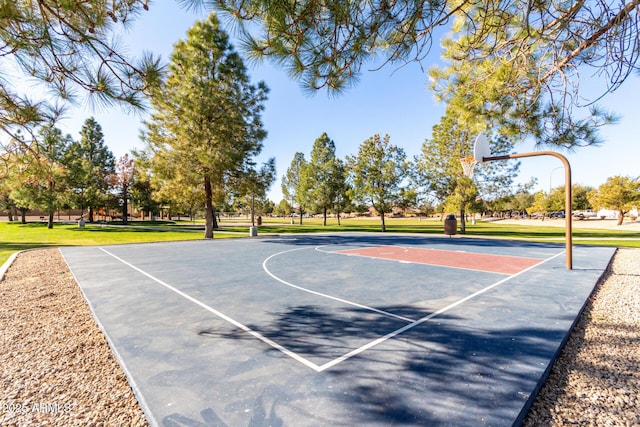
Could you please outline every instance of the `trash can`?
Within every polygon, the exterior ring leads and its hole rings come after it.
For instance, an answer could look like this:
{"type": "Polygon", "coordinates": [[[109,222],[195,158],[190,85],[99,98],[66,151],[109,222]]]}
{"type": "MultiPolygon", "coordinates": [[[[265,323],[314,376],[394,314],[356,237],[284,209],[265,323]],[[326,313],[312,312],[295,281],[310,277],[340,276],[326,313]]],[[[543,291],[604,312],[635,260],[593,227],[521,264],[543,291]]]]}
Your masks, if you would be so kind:
{"type": "Polygon", "coordinates": [[[452,236],[450,235],[455,235],[457,231],[457,220],[455,216],[456,215],[450,214],[445,218],[444,225],[444,234],[447,235],[452,236]]]}
{"type": "Polygon", "coordinates": [[[249,233],[250,237],[256,237],[258,234],[258,227],[256,226],[253,226],[249,227],[249,233]]]}
{"type": "Polygon", "coordinates": [[[260,226],[262,225],[262,218],[263,217],[259,216],[257,218],[257,225],[260,226]]]}

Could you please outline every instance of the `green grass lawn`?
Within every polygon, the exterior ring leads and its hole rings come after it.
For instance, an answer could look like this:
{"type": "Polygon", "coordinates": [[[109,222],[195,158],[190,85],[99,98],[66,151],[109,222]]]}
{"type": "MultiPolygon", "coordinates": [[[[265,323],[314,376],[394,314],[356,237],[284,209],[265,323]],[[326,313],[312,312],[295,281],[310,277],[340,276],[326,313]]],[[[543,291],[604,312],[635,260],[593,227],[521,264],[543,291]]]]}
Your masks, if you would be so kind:
{"type": "MultiPolygon", "coordinates": [[[[322,226],[322,220],[318,218],[304,218],[302,226],[295,218],[295,223],[291,224],[289,219],[275,218],[266,218],[259,229],[259,233],[275,233],[279,234],[294,233],[327,232],[380,232],[381,227],[379,218],[351,218],[343,219],[340,226],[335,218],[328,219],[326,226],[322,226]]],[[[470,236],[482,236],[507,239],[518,239],[532,241],[540,241],[563,242],[565,238],[565,227],[537,225],[504,224],[499,222],[488,222],[478,221],[473,225],[467,221],[466,234],[470,236]]],[[[572,235],[574,240],[574,244],[593,244],[626,247],[640,247],[640,233],[632,231],[603,229],[579,229],[574,227],[572,235]]],[[[417,219],[389,218],[385,220],[387,232],[438,234],[443,234],[443,221],[436,219],[417,219]]],[[[246,230],[245,226],[234,226],[233,222],[222,220],[221,225],[224,230],[235,231],[246,230]]]]}
{"type": "MultiPolygon", "coordinates": [[[[48,247],[102,245],[183,240],[198,240],[203,238],[203,222],[179,221],[166,221],[162,222],[134,222],[127,228],[87,224],[83,229],[74,224],[55,224],[54,229],[47,229],[44,223],[36,223],[0,222],[0,266],[14,252],[22,250],[48,247]]],[[[324,227],[320,218],[305,218],[301,226],[296,217],[294,225],[288,218],[263,218],[263,225],[259,227],[259,234],[281,234],[331,232],[380,232],[380,218],[344,218],[338,226],[336,218],[330,218],[324,227]]],[[[482,236],[506,239],[518,239],[530,241],[564,242],[565,234],[563,227],[510,224],[478,221],[475,225],[468,224],[466,234],[470,236],[482,236]]],[[[623,231],[604,229],[579,229],[573,228],[573,244],[604,245],[622,247],[640,247],[640,233],[631,231],[623,231]]],[[[443,222],[435,219],[413,219],[387,218],[386,223],[388,232],[436,234],[443,234],[443,222]]],[[[222,218],[220,229],[215,231],[215,238],[248,236],[247,219],[231,220],[222,218]],[[229,232],[237,234],[224,234],[229,232]]]]}
{"type": "MultiPolygon", "coordinates": [[[[23,224],[16,222],[0,222],[0,266],[4,263],[13,252],[30,249],[50,247],[104,245],[151,242],[187,240],[197,240],[203,238],[203,232],[194,232],[187,229],[181,230],[176,227],[176,231],[163,231],[146,229],[141,227],[131,228],[108,227],[88,224],[82,228],[74,224],[55,224],[53,229],[47,229],[46,224],[38,222],[23,224]]],[[[216,238],[235,236],[230,234],[216,233],[216,238]]]]}

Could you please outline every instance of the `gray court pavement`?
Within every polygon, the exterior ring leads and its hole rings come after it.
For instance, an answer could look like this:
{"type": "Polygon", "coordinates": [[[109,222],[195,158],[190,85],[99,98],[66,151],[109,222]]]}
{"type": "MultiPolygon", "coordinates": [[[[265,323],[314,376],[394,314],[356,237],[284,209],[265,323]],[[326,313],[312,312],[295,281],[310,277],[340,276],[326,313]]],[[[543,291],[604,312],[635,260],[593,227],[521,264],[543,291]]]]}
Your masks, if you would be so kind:
{"type": "Polygon", "coordinates": [[[574,250],[574,270],[566,271],[562,246],[491,240],[361,234],[240,239],[74,248],[60,248],[121,365],[150,423],[159,426],[245,426],[400,425],[512,426],[520,423],[568,333],[615,251],[611,248],[577,246],[574,250]],[[513,276],[508,275],[341,255],[335,251],[375,245],[399,245],[452,251],[452,257],[472,252],[540,258],[539,265],[513,276]]]}

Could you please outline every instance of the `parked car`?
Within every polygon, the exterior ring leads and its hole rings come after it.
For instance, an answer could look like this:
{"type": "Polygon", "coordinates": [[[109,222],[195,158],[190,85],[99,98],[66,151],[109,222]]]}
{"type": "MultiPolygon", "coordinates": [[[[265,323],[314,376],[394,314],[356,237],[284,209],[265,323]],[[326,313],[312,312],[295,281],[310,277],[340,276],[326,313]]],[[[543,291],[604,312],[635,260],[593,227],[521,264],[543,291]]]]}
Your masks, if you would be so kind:
{"type": "Polygon", "coordinates": [[[582,220],[591,218],[595,218],[597,216],[596,212],[594,212],[591,210],[586,210],[582,211],[577,211],[573,212],[573,216],[575,219],[582,220]]]}

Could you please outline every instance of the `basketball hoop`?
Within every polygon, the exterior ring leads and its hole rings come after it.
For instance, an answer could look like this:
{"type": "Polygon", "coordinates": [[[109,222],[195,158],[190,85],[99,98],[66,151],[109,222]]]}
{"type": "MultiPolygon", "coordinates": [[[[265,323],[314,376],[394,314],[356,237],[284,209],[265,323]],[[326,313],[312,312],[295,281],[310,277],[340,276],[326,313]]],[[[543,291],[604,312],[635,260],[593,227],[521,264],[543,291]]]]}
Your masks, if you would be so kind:
{"type": "Polygon", "coordinates": [[[464,176],[471,178],[473,177],[475,167],[478,163],[474,157],[475,156],[468,156],[466,157],[460,158],[460,162],[462,166],[464,176]]]}

